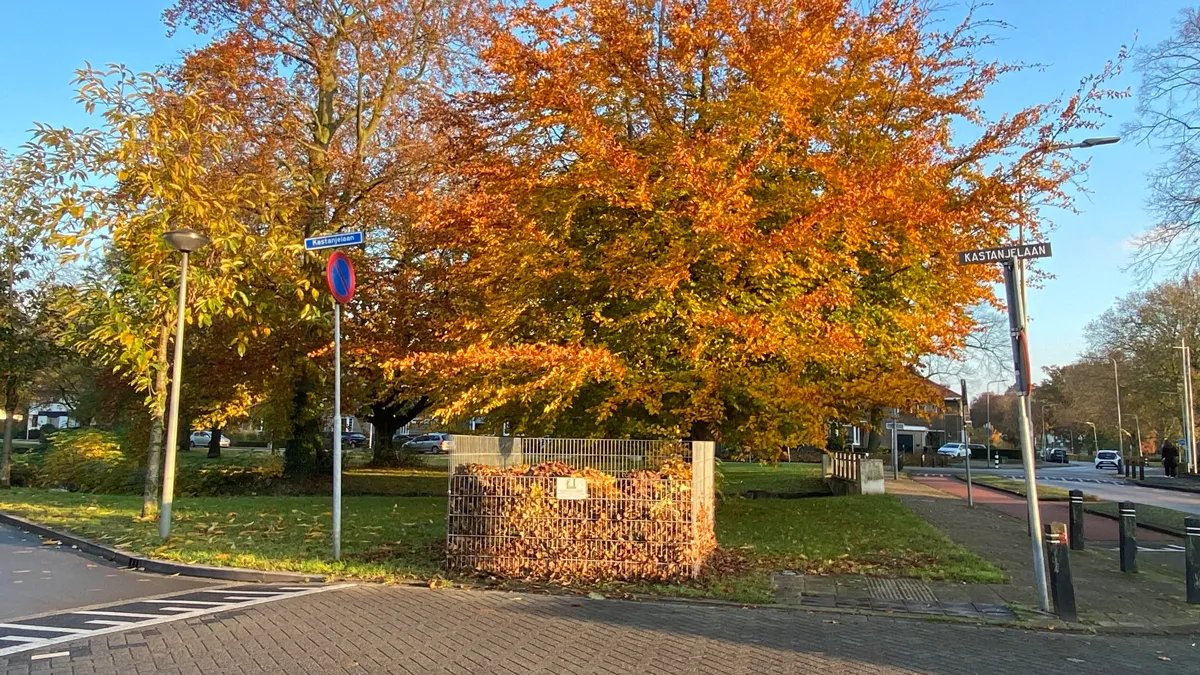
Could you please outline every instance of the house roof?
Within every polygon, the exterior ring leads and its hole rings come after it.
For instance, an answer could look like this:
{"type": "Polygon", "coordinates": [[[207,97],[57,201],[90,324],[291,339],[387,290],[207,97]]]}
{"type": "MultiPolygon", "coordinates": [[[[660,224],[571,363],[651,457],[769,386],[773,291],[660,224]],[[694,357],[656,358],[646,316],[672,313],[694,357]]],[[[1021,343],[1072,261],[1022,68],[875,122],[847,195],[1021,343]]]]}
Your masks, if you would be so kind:
{"type": "Polygon", "coordinates": [[[962,398],[961,393],[953,390],[945,386],[926,378],[927,383],[936,391],[940,394],[943,399],[949,399],[958,400],[962,398]]]}

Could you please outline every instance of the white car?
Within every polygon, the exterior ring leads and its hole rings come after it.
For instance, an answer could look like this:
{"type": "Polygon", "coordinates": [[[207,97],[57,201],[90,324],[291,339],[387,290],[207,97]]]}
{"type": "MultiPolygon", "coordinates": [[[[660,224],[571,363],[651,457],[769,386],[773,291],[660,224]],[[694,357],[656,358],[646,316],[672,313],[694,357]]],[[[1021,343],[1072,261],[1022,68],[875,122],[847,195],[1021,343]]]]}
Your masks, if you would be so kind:
{"type": "MultiPolygon", "coordinates": [[[[211,440],[211,433],[208,431],[196,431],[191,434],[190,439],[190,447],[194,448],[201,447],[207,447],[211,440]]],[[[231,446],[230,440],[222,434],[220,441],[220,447],[226,448],[231,446]]]]}
{"type": "Polygon", "coordinates": [[[441,433],[431,433],[419,436],[404,443],[402,447],[406,450],[414,452],[429,453],[448,453],[453,447],[453,441],[449,434],[441,433]]]}
{"type": "Polygon", "coordinates": [[[1094,468],[1098,470],[1104,468],[1111,468],[1119,472],[1123,467],[1123,463],[1121,458],[1117,451],[1109,450],[1099,450],[1094,459],[1094,468]]]}
{"type": "Polygon", "coordinates": [[[967,445],[960,442],[951,442],[943,445],[937,450],[937,454],[940,455],[958,457],[967,457],[969,453],[969,450],[967,445]]]}

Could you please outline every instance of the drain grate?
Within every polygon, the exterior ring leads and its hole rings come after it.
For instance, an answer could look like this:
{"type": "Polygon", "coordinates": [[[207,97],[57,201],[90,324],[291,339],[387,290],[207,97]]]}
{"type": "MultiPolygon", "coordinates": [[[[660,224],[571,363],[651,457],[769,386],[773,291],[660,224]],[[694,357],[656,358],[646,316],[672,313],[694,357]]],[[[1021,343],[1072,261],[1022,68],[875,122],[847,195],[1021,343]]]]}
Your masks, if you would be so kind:
{"type": "Polygon", "coordinates": [[[890,600],[905,600],[937,603],[937,598],[929,587],[923,583],[915,580],[875,578],[870,578],[868,582],[868,590],[871,598],[890,600]]]}

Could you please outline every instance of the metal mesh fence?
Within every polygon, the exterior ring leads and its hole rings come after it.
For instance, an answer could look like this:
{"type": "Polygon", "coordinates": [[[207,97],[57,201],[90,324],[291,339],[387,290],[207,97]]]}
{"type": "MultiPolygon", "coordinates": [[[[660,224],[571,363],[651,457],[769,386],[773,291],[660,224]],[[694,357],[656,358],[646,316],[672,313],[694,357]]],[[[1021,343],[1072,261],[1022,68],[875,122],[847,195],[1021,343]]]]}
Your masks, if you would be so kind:
{"type": "Polygon", "coordinates": [[[716,544],[713,529],[713,442],[454,436],[449,461],[448,565],[452,568],[520,578],[565,579],[667,579],[698,575],[716,544]]]}

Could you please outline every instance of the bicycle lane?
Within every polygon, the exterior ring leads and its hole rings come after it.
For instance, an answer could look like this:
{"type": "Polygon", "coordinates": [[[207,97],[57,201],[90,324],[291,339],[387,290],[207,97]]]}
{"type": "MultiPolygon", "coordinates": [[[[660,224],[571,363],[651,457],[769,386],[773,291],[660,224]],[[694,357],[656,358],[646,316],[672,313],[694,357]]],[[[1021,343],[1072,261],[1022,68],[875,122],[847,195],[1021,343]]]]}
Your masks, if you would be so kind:
{"type": "MultiPolygon", "coordinates": [[[[978,485],[973,485],[973,494],[975,503],[1027,521],[1028,511],[1026,500],[1022,497],[978,485]]],[[[1114,542],[1119,540],[1119,523],[1115,520],[1091,513],[1085,513],[1084,536],[1086,541],[1114,542]]],[[[915,481],[963,499],[967,499],[967,484],[955,478],[913,476],[915,481]]],[[[1069,522],[1069,506],[1067,502],[1053,501],[1041,501],[1039,505],[1043,524],[1056,521],[1065,523],[1069,522]]],[[[1139,542],[1181,543],[1179,538],[1139,526],[1137,536],[1139,542]]]]}

